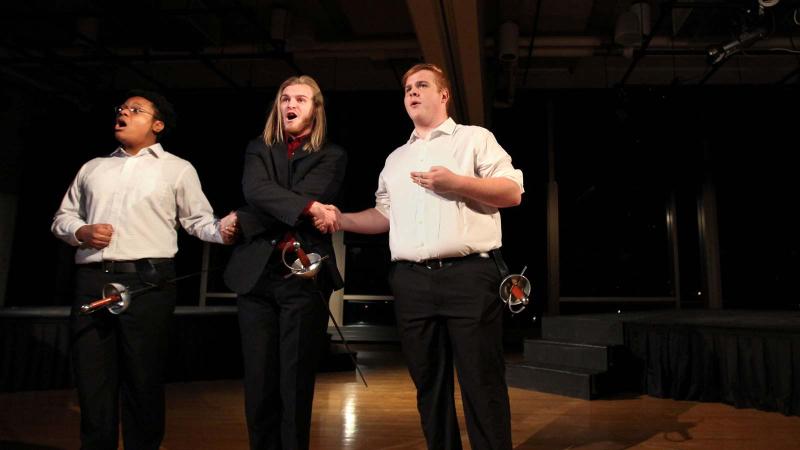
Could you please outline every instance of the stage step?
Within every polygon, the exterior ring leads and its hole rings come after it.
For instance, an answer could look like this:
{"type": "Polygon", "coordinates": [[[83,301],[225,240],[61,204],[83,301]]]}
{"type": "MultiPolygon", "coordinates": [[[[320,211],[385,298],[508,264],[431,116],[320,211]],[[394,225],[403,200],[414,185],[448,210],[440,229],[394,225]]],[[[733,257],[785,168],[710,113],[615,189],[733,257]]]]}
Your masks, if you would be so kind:
{"type": "MultiPolygon", "coordinates": [[[[352,325],[340,325],[340,329],[346,340],[350,342],[399,342],[399,338],[396,326],[374,325],[354,324],[352,325]]],[[[328,333],[332,335],[333,342],[341,342],[341,338],[333,326],[328,327],[328,333]]]]}
{"type": "Polygon", "coordinates": [[[601,393],[601,383],[604,371],[580,369],[566,366],[551,365],[547,367],[542,367],[525,363],[509,365],[506,368],[506,377],[508,386],[589,400],[599,397],[601,393]]]}
{"type": "Polygon", "coordinates": [[[542,319],[542,338],[547,340],[565,342],[612,346],[624,344],[622,315],[612,314],[598,314],[596,315],[564,316],[546,317],[542,319]]]}
{"type": "Polygon", "coordinates": [[[507,365],[507,381],[510,386],[585,399],[589,400],[615,393],[641,390],[641,368],[627,348],[623,346],[624,340],[621,317],[613,314],[545,317],[542,322],[542,338],[524,340],[524,362],[507,365]]]}
{"type": "Polygon", "coordinates": [[[526,363],[542,366],[566,366],[591,370],[604,371],[608,369],[610,348],[606,346],[565,342],[559,342],[540,339],[527,339],[524,343],[524,359],[526,363]]]}

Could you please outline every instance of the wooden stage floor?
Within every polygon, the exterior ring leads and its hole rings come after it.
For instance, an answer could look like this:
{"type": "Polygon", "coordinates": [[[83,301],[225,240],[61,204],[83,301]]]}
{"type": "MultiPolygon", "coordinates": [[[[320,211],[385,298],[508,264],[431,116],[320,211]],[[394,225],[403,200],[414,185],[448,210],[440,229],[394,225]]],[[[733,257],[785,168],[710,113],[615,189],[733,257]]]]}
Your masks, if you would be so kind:
{"type": "MultiPolygon", "coordinates": [[[[750,409],[739,409],[723,404],[678,401],[635,395],[590,401],[510,388],[514,449],[590,449],[765,449],[800,449],[800,418],[750,409]]],[[[318,378],[312,429],[312,448],[321,450],[358,449],[425,449],[416,410],[414,390],[396,347],[390,345],[364,344],[357,347],[370,388],[365,388],[353,372],[321,373],[318,378]]],[[[242,391],[239,379],[172,384],[167,387],[167,433],[162,448],[170,450],[210,450],[247,449],[242,391]]],[[[78,449],[78,421],[79,413],[74,390],[0,393],[0,450],[78,449]]],[[[462,441],[469,447],[461,415],[462,441]]]]}

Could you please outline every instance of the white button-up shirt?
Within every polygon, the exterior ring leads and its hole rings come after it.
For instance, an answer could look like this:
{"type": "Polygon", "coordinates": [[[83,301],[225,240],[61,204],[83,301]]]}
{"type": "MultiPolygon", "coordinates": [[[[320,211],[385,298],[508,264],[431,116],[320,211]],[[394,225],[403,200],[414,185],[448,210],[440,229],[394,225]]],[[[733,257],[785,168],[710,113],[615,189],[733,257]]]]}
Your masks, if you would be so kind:
{"type": "Polygon", "coordinates": [[[74,234],[82,225],[107,223],[113,226],[113,234],[109,245],[100,251],[83,245],[76,252],[75,261],[79,264],[110,260],[121,261],[145,258],[173,257],[178,252],[176,231],[178,222],[189,233],[205,241],[220,243],[219,222],[202,190],[197,172],[189,162],[165,151],[159,143],[131,155],[119,148],[107,157],[95,158],[83,165],[66,193],[53,221],[51,230],[57,237],[74,246],[81,245],[74,234]]]}
{"type": "Polygon", "coordinates": [[[432,258],[447,258],[489,251],[500,247],[502,235],[499,209],[450,193],[440,195],[413,183],[410,176],[411,171],[427,171],[433,166],[442,166],[459,175],[481,178],[505,177],[517,183],[524,193],[522,172],[512,166],[510,157],[498,143],[491,132],[481,127],[459,125],[449,118],[423,139],[413,132],[408,142],[390,154],[380,175],[376,198],[376,209],[390,220],[389,243],[393,260],[421,261],[432,258]]]}

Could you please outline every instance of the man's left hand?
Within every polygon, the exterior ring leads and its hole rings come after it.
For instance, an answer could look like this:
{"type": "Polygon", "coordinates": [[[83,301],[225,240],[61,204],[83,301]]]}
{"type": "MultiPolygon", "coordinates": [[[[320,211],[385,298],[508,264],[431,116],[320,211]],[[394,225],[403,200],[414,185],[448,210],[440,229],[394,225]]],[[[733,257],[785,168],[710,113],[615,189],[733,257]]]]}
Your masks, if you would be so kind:
{"type": "Polygon", "coordinates": [[[456,191],[460,185],[462,177],[454,173],[445,167],[441,166],[433,166],[426,172],[411,172],[411,176],[412,182],[419,185],[424,188],[431,190],[436,193],[441,194],[456,191]]]}
{"type": "Polygon", "coordinates": [[[220,233],[224,244],[229,245],[235,243],[238,238],[240,233],[240,229],[236,212],[233,211],[220,220],[220,233]]]}

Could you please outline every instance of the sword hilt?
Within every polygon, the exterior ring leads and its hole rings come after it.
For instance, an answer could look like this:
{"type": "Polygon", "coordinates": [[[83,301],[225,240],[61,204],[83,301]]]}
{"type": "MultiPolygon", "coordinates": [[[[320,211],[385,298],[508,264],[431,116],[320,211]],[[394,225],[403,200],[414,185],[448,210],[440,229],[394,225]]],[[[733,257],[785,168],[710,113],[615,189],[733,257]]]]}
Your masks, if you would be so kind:
{"type": "Polygon", "coordinates": [[[120,301],[120,296],[116,294],[109,296],[81,306],[80,309],[81,314],[89,314],[99,309],[120,301]]]}
{"type": "Polygon", "coordinates": [[[293,245],[295,252],[297,256],[304,268],[307,268],[311,266],[311,262],[308,256],[302,248],[299,242],[294,241],[293,245]]]}

